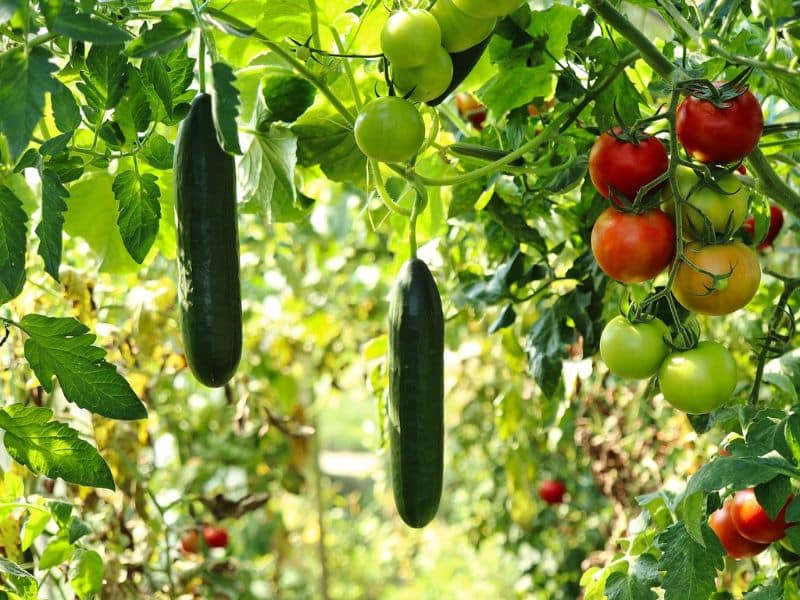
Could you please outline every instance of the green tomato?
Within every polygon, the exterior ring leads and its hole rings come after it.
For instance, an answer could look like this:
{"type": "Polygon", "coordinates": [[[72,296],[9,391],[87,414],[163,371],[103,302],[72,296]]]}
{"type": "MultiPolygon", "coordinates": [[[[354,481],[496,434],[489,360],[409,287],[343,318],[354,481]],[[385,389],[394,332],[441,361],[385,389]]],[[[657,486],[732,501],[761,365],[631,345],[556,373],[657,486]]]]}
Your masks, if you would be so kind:
{"type": "Polygon", "coordinates": [[[404,95],[411,91],[408,99],[423,102],[437,98],[449,87],[453,74],[453,63],[450,55],[445,48],[440,46],[435,52],[430,60],[422,66],[408,69],[392,67],[392,80],[397,89],[404,95]]]}
{"type": "Polygon", "coordinates": [[[671,353],[664,361],[659,370],[659,384],[665,399],[674,407],[690,414],[703,414],[715,410],[730,400],[737,384],[737,367],[732,355],[722,344],[707,340],[699,343],[695,349],[671,353]]]}
{"type": "Polygon", "coordinates": [[[421,66],[430,60],[434,53],[441,45],[441,31],[437,20],[430,12],[420,9],[409,9],[395,12],[388,18],[381,32],[381,46],[383,54],[394,68],[409,68],[421,66]]]}
{"type": "Polygon", "coordinates": [[[363,107],[356,120],[354,127],[355,140],[360,150],[369,158],[388,163],[404,162],[418,152],[425,138],[425,128],[423,120],[418,110],[411,102],[395,96],[376,98],[363,107]]]}
{"type": "Polygon", "coordinates": [[[482,18],[501,17],[509,14],[524,4],[526,0],[453,0],[454,5],[463,12],[473,17],[482,18]]]}
{"type": "MultiPolygon", "coordinates": [[[[729,174],[719,178],[716,182],[722,193],[705,184],[693,189],[702,179],[697,173],[689,167],[678,166],[676,172],[677,183],[681,194],[687,202],[682,208],[683,235],[690,239],[699,239],[703,237],[705,216],[718,234],[737,230],[743,223],[747,215],[749,194],[746,187],[734,176],[729,174]]],[[[669,186],[665,186],[663,194],[666,200],[665,211],[674,218],[674,202],[669,186]]]]}
{"type": "Polygon", "coordinates": [[[452,0],[437,0],[430,11],[436,19],[441,29],[442,44],[449,53],[457,53],[473,47],[491,35],[496,23],[496,18],[492,17],[486,18],[475,17],[467,14],[455,6],[452,0]]]}
{"type": "Polygon", "coordinates": [[[612,373],[620,377],[631,379],[644,379],[655,375],[669,351],[664,339],[670,339],[670,330],[658,317],[646,322],[632,323],[620,315],[609,321],[603,330],[600,340],[600,355],[612,373]]]}

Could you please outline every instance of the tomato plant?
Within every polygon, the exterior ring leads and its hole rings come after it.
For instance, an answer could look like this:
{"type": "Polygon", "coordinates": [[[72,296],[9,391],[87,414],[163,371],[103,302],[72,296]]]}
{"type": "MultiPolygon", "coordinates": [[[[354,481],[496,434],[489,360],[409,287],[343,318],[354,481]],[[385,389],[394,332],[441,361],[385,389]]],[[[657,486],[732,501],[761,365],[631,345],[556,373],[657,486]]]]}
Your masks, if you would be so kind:
{"type": "Polygon", "coordinates": [[[599,136],[592,147],[589,156],[589,172],[591,180],[598,192],[605,198],[612,197],[617,204],[622,202],[620,196],[632,202],[641,188],[667,171],[668,165],[668,156],[663,143],[656,137],[644,137],[635,142],[619,139],[614,136],[621,135],[621,130],[617,129],[613,133],[607,132],[599,136]]]}
{"type": "MultiPolygon", "coordinates": [[[[763,239],[757,246],[758,250],[763,250],[773,245],[774,241],[782,229],[784,222],[784,216],[783,211],[780,206],[773,204],[770,207],[770,219],[768,228],[763,239]]],[[[745,220],[743,227],[744,231],[748,233],[751,238],[755,237],[755,218],[751,216],[745,220]]]]}
{"type": "Polygon", "coordinates": [[[761,270],[757,254],[750,248],[739,242],[703,246],[696,242],[692,242],[684,246],[684,255],[692,264],[682,261],[678,268],[673,284],[672,291],[678,302],[691,311],[709,315],[722,315],[731,313],[747,305],[757,292],[761,277],[761,270]]]}
{"type": "Polygon", "coordinates": [[[738,379],[736,363],[728,349],[718,342],[706,340],[698,343],[695,348],[683,351],[677,351],[670,353],[661,365],[658,372],[659,386],[666,401],[676,408],[690,414],[701,414],[710,412],[720,407],[731,399],[738,379]]]}
{"type": "Polygon", "coordinates": [[[653,278],[666,268],[673,258],[675,251],[675,230],[672,222],[662,210],[654,209],[641,214],[622,212],[610,207],[599,216],[594,225],[591,234],[591,246],[593,254],[598,264],[604,272],[615,280],[626,283],[642,282],[653,278]]]}
{"type": "Polygon", "coordinates": [[[430,10],[431,14],[436,18],[441,30],[442,45],[451,53],[456,53],[469,49],[486,39],[493,32],[497,19],[493,17],[476,17],[466,13],[457,7],[452,0],[437,0],[430,10]]]}
{"type": "Polygon", "coordinates": [[[229,537],[226,528],[221,526],[205,525],[202,532],[205,542],[209,548],[223,548],[228,545],[229,537]]]}
{"type": "Polygon", "coordinates": [[[786,510],[792,497],[788,499],[774,520],[769,517],[764,509],[757,500],[754,487],[736,492],[730,502],[730,513],[732,521],[738,532],[744,537],[754,542],[763,543],[768,543],[776,541],[784,537],[787,526],[785,516],[786,510]]]}
{"type": "Polygon", "coordinates": [[[367,157],[384,162],[402,162],[408,160],[419,151],[425,137],[425,127],[421,115],[412,103],[399,97],[389,96],[373,100],[364,107],[357,118],[354,127],[355,140],[359,148],[367,157]]]}
{"type": "Polygon", "coordinates": [[[670,339],[670,331],[663,321],[657,318],[642,322],[633,323],[619,314],[608,322],[604,328],[600,340],[600,355],[612,373],[624,378],[635,379],[644,379],[656,374],[661,364],[670,351],[665,341],[670,339]]]}
{"type": "MultiPolygon", "coordinates": [[[[688,96],[681,102],[676,113],[677,138],[689,154],[694,158],[705,163],[730,163],[740,161],[749,154],[758,144],[763,128],[763,117],[760,104],[751,91],[747,90],[731,98],[723,96],[718,105],[712,100],[688,96]]],[[[717,82],[716,87],[723,86],[717,82]]]]}
{"type": "Polygon", "coordinates": [[[709,518],[709,525],[719,539],[728,555],[732,558],[737,559],[748,558],[756,555],[764,551],[770,544],[755,542],[744,537],[740,534],[734,525],[731,515],[731,509],[730,500],[720,508],[715,511],[709,518]]]}
{"type": "Polygon", "coordinates": [[[509,14],[524,4],[524,0],[499,0],[488,2],[484,0],[452,0],[455,6],[468,15],[478,18],[485,18],[500,17],[509,14]]]}
{"type": "Polygon", "coordinates": [[[200,537],[196,529],[190,529],[183,533],[181,537],[181,548],[186,553],[197,553],[200,547],[200,537]]]}
{"type": "Polygon", "coordinates": [[[410,68],[422,66],[431,59],[436,51],[441,47],[442,41],[441,29],[436,19],[430,12],[420,9],[409,9],[395,12],[388,18],[381,32],[380,42],[382,51],[388,61],[396,68],[410,68]]]}
{"type": "Polygon", "coordinates": [[[556,480],[546,480],[539,486],[539,495],[542,500],[551,505],[562,503],[566,491],[566,487],[562,481],[556,480]]]}
{"type": "Polygon", "coordinates": [[[434,51],[430,59],[421,66],[410,68],[402,68],[394,67],[391,72],[393,82],[399,91],[410,100],[420,101],[424,102],[438,97],[447,89],[453,76],[453,64],[450,55],[442,46],[434,51]]]}
{"type": "MultiPolygon", "coordinates": [[[[716,234],[732,233],[742,225],[747,214],[749,194],[746,187],[731,174],[716,178],[712,184],[701,183],[702,179],[695,171],[688,167],[678,166],[676,173],[679,192],[685,201],[682,211],[683,234],[690,239],[703,239],[707,221],[716,234]]],[[[662,193],[667,200],[665,210],[670,216],[674,215],[674,204],[669,186],[665,186],[662,193]]]]}

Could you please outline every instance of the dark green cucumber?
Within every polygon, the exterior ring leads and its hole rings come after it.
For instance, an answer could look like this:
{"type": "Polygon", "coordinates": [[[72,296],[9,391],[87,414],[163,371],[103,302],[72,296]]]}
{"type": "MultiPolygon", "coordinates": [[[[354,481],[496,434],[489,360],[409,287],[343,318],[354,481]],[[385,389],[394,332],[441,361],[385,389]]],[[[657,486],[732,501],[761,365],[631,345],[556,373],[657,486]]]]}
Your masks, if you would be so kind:
{"type": "Polygon", "coordinates": [[[492,37],[490,34],[486,39],[474,46],[463,51],[450,54],[453,64],[453,76],[450,84],[447,89],[443,94],[436,98],[427,102],[428,106],[436,106],[445,100],[463,81],[469,74],[481,58],[492,37]]]}
{"type": "Polygon", "coordinates": [[[212,114],[212,104],[210,95],[202,93],[195,97],[188,115],[181,124],[175,144],[174,165],[175,208],[178,254],[178,282],[183,342],[188,364],[195,377],[207,387],[223,386],[234,374],[241,358],[242,342],[242,319],[237,222],[235,158],[223,151],[218,142],[212,114]]]}
{"type": "Polygon", "coordinates": [[[442,492],[444,430],[444,411],[443,407],[444,387],[444,322],[440,296],[435,282],[426,264],[417,258],[404,262],[390,298],[389,317],[389,413],[390,450],[394,498],[400,517],[411,527],[421,528],[431,521],[437,512],[442,492]]]}

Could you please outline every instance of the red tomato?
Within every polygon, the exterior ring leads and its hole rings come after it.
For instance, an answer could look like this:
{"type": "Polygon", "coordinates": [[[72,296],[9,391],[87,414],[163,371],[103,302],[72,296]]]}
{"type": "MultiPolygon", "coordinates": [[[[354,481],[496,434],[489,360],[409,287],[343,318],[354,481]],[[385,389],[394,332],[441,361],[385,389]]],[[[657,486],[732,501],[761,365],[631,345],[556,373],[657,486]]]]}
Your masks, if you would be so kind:
{"type": "Polygon", "coordinates": [[[726,502],[723,507],[715,511],[709,519],[709,524],[711,528],[717,536],[730,557],[736,559],[751,557],[756,555],[768,547],[769,544],[764,544],[751,541],[741,535],[734,526],[731,516],[730,506],[730,502],[726,502]]]}
{"type": "Polygon", "coordinates": [[[181,546],[183,551],[187,553],[195,553],[198,551],[200,544],[199,536],[197,530],[191,529],[183,533],[181,537],[181,546]]]}
{"type": "Polygon", "coordinates": [[[665,213],[659,209],[654,209],[641,214],[625,213],[610,207],[600,215],[594,225],[591,235],[591,247],[597,263],[606,274],[620,282],[627,283],[642,282],[653,278],[669,265],[675,255],[675,229],[673,223],[665,213]]]}
{"type": "Polygon", "coordinates": [[[539,489],[539,495],[542,500],[551,505],[561,503],[566,492],[566,488],[563,482],[556,480],[547,480],[542,483],[539,489]]]}
{"type": "MultiPolygon", "coordinates": [[[[691,156],[704,163],[729,163],[739,161],[748,155],[757,145],[763,131],[763,116],[759,102],[751,92],[747,91],[726,102],[724,108],[718,108],[711,102],[688,95],[678,107],[676,114],[677,135],[680,142],[691,156]]],[[[717,82],[717,87],[723,84],[717,82]]]]}
{"type": "Polygon", "coordinates": [[[461,92],[456,95],[455,100],[457,109],[461,117],[468,120],[476,130],[480,131],[483,127],[483,123],[486,119],[487,115],[487,109],[482,103],[468,93],[461,92]]]}
{"type": "MultiPolygon", "coordinates": [[[[614,190],[613,199],[620,205],[619,195],[633,201],[639,189],[665,172],[668,167],[668,158],[666,150],[661,141],[654,137],[646,137],[637,144],[618,140],[606,131],[595,142],[589,154],[589,172],[591,180],[598,192],[605,198],[609,198],[610,188],[614,190]]],[[[621,133],[616,128],[615,133],[621,133]]]]}
{"type": "Polygon", "coordinates": [[[220,527],[207,525],[203,529],[203,537],[208,547],[213,548],[225,548],[228,544],[228,535],[227,531],[224,527],[220,527]]]}
{"type": "MultiPolygon", "coordinates": [[[[782,209],[776,205],[770,205],[770,223],[765,237],[758,246],[758,250],[763,250],[771,246],[781,229],[784,223],[784,215],[782,209]]],[[[751,236],[751,238],[755,236],[755,222],[754,217],[749,216],[743,225],[743,229],[751,236]]]]}
{"type": "Polygon", "coordinates": [[[760,543],[768,543],[779,540],[785,536],[785,531],[788,526],[785,519],[785,511],[792,498],[791,495],[773,522],[758,502],[753,488],[737,491],[730,504],[730,512],[732,521],[738,532],[744,537],[752,541],[760,543]]]}

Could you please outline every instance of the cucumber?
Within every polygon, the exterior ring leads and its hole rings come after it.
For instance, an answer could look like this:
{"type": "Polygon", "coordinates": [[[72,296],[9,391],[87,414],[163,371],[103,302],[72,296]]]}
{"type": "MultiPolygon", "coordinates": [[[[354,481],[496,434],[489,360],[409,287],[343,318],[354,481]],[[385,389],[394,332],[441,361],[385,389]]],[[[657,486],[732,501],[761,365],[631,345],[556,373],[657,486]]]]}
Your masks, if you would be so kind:
{"type": "Polygon", "coordinates": [[[389,317],[389,437],[394,500],[401,518],[411,527],[421,528],[431,521],[437,512],[442,492],[444,431],[444,411],[443,407],[444,387],[444,322],[440,296],[435,282],[426,264],[415,257],[403,264],[390,298],[389,317]]]}
{"type": "Polygon", "coordinates": [[[469,74],[481,58],[492,37],[490,34],[481,42],[472,47],[460,52],[450,54],[453,64],[453,74],[450,85],[441,95],[434,99],[425,103],[430,106],[436,106],[445,100],[464,80],[469,74]]]}
{"type": "Polygon", "coordinates": [[[189,113],[180,126],[175,145],[174,164],[175,209],[178,255],[178,282],[182,335],[188,365],[197,380],[209,387],[221,387],[233,376],[240,360],[242,348],[242,319],[237,222],[235,158],[223,151],[218,141],[213,119],[211,97],[201,92],[193,100],[189,113]]]}

